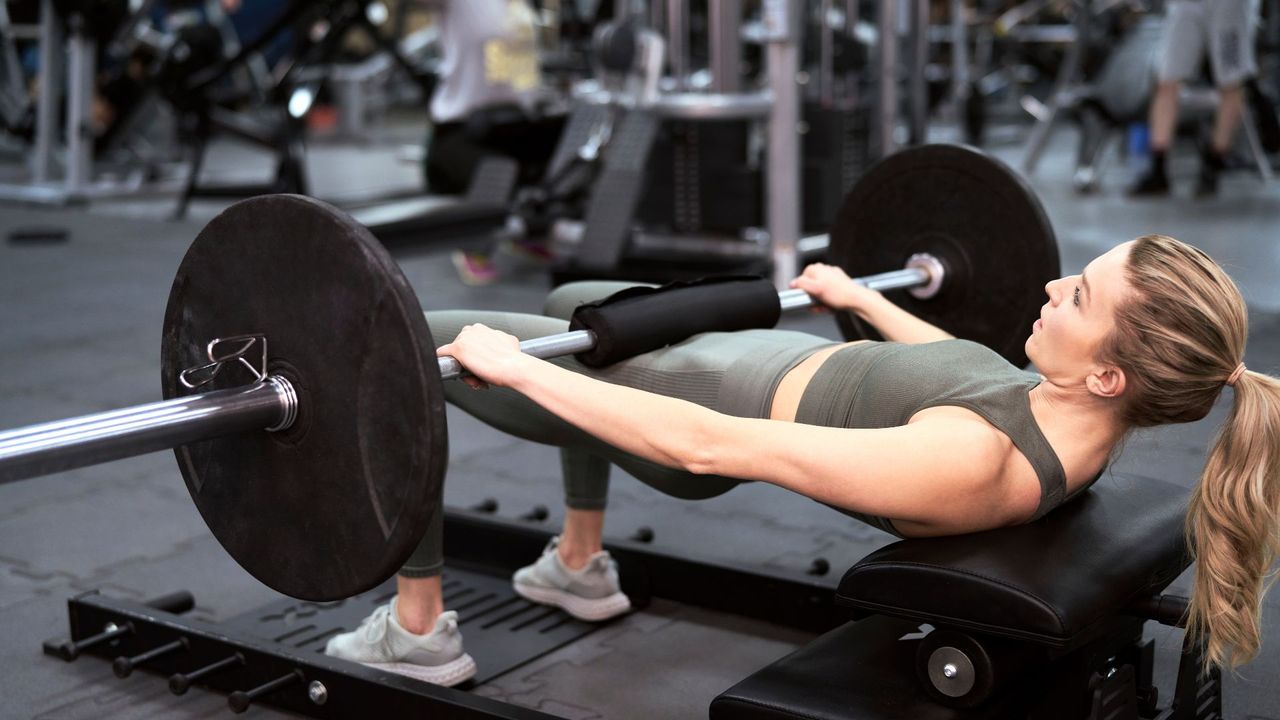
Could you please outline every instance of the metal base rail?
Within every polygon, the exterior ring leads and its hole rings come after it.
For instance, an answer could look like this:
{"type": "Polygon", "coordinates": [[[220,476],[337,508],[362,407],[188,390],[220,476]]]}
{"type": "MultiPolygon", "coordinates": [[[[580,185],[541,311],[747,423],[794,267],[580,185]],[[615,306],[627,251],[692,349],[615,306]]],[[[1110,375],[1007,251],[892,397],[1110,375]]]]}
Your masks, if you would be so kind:
{"type": "MultiPolygon", "coordinates": [[[[189,593],[179,592],[144,604],[90,592],[68,599],[70,636],[44,642],[44,653],[70,662],[82,654],[110,660],[117,675],[126,676],[135,668],[168,677],[171,691],[181,695],[193,684],[227,695],[231,710],[240,713],[255,702],[318,718],[358,718],[373,708],[388,716],[547,720],[555,716],[470,693],[467,689],[440,687],[281,644],[222,624],[210,623],[181,615],[195,604],[189,593]]],[[[835,577],[825,577],[826,562],[818,557],[813,566],[788,572],[688,559],[653,549],[643,533],[629,540],[609,540],[606,545],[620,566],[625,588],[636,607],[644,607],[655,597],[819,633],[847,621],[847,611],[834,603],[835,577]]],[[[495,518],[483,510],[450,509],[446,514],[445,537],[449,566],[504,576],[540,553],[553,532],[534,522],[495,518]]]]}

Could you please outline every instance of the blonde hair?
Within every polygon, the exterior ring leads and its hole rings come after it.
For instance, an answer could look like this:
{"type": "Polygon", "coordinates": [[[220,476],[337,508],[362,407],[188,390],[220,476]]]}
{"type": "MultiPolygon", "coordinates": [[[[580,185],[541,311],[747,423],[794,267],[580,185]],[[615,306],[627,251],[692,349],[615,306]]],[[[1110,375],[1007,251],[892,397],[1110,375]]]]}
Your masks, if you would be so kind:
{"type": "Polygon", "coordinates": [[[1227,420],[1214,440],[1200,480],[1192,494],[1186,518],[1188,543],[1197,564],[1187,623],[1188,632],[1203,644],[1205,666],[1236,667],[1254,658],[1261,644],[1260,619],[1262,597],[1274,579],[1267,576],[1280,548],[1280,380],[1252,371],[1239,372],[1248,332],[1247,308],[1235,284],[1204,252],[1170,237],[1151,235],[1138,238],[1131,246],[1125,273],[1131,290],[1117,306],[1114,331],[1101,349],[1102,358],[1124,369],[1127,384],[1122,411],[1125,421],[1136,427],[1203,419],[1234,374],[1234,401],[1227,420]]]}

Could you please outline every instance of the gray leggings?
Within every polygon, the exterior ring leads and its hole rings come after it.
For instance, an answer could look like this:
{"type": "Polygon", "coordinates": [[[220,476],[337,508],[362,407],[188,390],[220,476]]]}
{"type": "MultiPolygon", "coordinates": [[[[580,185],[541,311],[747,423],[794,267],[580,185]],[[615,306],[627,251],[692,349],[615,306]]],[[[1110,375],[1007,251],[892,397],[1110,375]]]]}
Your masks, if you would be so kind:
{"type": "MultiPolygon", "coordinates": [[[[778,330],[748,330],[729,333],[703,333],[674,345],[600,369],[587,368],[571,356],[554,359],[555,364],[604,381],[690,401],[732,416],[767,418],[774,392],[784,374],[818,349],[834,344],[831,340],[799,332],[778,330]]],[[[745,481],[717,476],[696,475],[660,465],[625,452],[564,421],[518,393],[502,387],[479,391],[453,381],[445,383],[446,399],[469,414],[510,435],[560,448],[566,505],[572,509],[601,510],[606,506],[610,465],[615,464],[657,490],[681,499],[702,499],[720,495],[745,481]]],[[[604,297],[635,283],[582,282],[561,286],[548,295],[542,315],[484,311],[435,311],[425,313],[437,347],[453,340],[466,324],[481,323],[525,340],[567,331],[569,317],[578,305],[604,297]]],[[[399,575],[407,578],[439,575],[443,562],[443,513],[437,513],[425,536],[399,575]]]]}

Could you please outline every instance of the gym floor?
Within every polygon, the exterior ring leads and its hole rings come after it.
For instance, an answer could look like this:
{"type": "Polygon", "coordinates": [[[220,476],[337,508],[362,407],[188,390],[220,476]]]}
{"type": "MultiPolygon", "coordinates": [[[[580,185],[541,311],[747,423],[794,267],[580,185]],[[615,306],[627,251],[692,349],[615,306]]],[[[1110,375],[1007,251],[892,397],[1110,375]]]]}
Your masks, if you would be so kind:
{"type": "MultiPolygon", "coordinates": [[[[212,538],[192,505],[170,454],[164,452],[0,487],[0,718],[215,717],[227,714],[224,696],[199,691],[175,698],[157,676],[142,672],[118,681],[107,663],[91,658],[68,664],[41,654],[42,640],[67,633],[66,598],[91,589],[137,601],[183,588],[195,594],[194,617],[217,621],[280,599],[235,565],[212,538]]],[[[222,204],[197,202],[185,222],[168,221],[172,198],[99,201],[86,210],[0,205],[0,237],[18,228],[57,227],[69,232],[65,243],[0,244],[0,429],[159,399],[160,325],[172,275],[190,240],[222,204]]],[[[738,680],[811,639],[802,632],[660,602],[494,681],[479,692],[569,718],[704,718],[709,700],[738,680]]],[[[1132,202],[1122,196],[1127,173],[1113,160],[1101,194],[1080,198],[1071,189],[1072,132],[1061,129],[1032,180],[1057,230],[1064,272],[1076,272],[1091,258],[1129,237],[1153,231],[1171,234],[1206,249],[1237,279],[1251,308],[1250,369],[1280,374],[1280,183],[1265,187],[1245,172],[1227,177],[1218,200],[1189,200],[1195,170],[1189,146],[1173,170],[1179,193],[1173,200],[1132,202]]],[[[689,503],[663,497],[615,470],[607,536],[626,537],[643,525],[654,529],[656,546],[706,558],[779,568],[806,568],[816,556],[829,560],[833,586],[847,566],[891,538],[817,504],[769,486],[748,486],[707,502],[689,503]]],[[[516,518],[540,503],[552,509],[547,523],[558,523],[560,490],[556,450],[505,437],[450,408],[447,505],[465,507],[495,497],[501,516],[516,518]]],[[[548,288],[544,269],[508,254],[500,257],[501,282],[477,289],[459,283],[447,256],[459,243],[425,243],[395,252],[425,308],[535,308],[548,288]]],[[[419,168],[399,158],[398,147],[421,137],[422,128],[407,122],[372,144],[314,143],[308,169],[317,196],[346,199],[417,188],[419,168]]],[[[1225,406],[1201,422],[1133,435],[1114,470],[1192,485],[1225,406]]],[[[1224,680],[1226,718],[1280,719],[1280,596],[1272,595],[1264,609],[1264,647],[1259,659],[1224,680]]],[[[227,181],[270,170],[267,160],[233,144],[213,152],[206,174],[227,181]]],[[[1182,632],[1151,625],[1163,698],[1170,693],[1182,632]]],[[[783,325],[837,338],[834,322],[803,313],[784,318],[783,325]]],[[[1020,146],[993,152],[1016,165],[1020,146]]],[[[1187,593],[1187,575],[1170,589],[1187,593]]],[[[255,707],[258,718],[282,714],[255,707]]]]}

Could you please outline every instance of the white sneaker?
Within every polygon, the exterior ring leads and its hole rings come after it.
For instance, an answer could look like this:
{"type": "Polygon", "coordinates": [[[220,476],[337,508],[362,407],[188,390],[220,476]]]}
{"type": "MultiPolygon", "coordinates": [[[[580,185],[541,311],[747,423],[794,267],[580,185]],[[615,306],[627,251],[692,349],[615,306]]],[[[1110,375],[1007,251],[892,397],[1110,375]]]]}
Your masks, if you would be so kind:
{"type": "Polygon", "coordinates": [[[449,610],[439,616],[432,631],[425,635],[414,634],[403,628],[396,619],[395,604],[398,598],[394,598],[386,605],[380,606],[353,631],[334,636],[326,645],[325,654],[442,686],[456,685],[474,676],[476,671],[475,661],[463,650],[461,634],[457,626],[457,613],[449,610]]]}
{"type": "Polygon", "coordinates": [[[588,621],[602,621],[628,612],[632,608],[629,599],[621,592],[616,565],[606,550],[593,554],[583,568],[576,570],[568,569],[560,559],[557,550],[559,536],[551,539],[538,561],[517,571],[513,577],[514,588],[519,595],[533,602],[560,607],[575,618],[588,621]]]}

